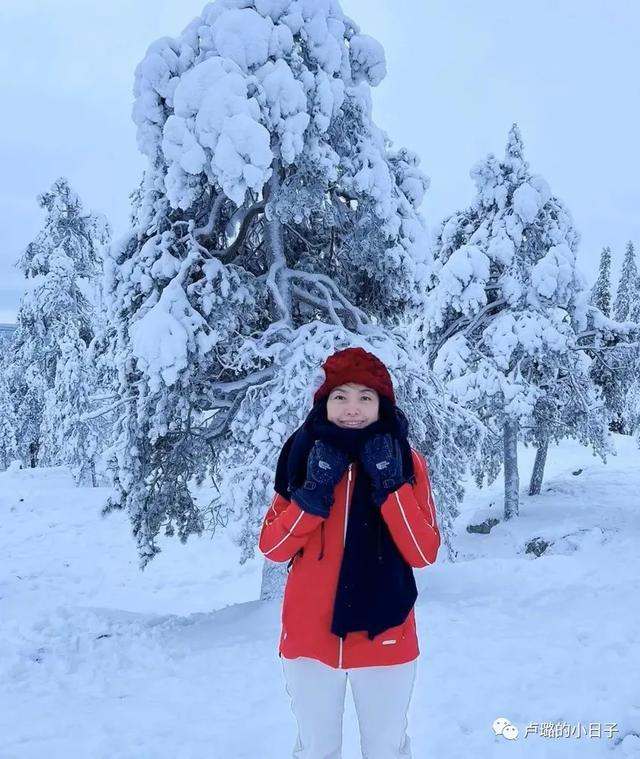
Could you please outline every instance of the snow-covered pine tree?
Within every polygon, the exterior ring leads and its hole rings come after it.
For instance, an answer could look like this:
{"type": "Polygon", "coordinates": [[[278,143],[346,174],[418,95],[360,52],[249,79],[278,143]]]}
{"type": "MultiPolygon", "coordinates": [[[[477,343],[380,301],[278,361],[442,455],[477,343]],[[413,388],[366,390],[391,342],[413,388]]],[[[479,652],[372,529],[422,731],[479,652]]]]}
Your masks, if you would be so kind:
{"type": "Polygon", "coordinates": [[[104,442],[101,429],[89,413],[92,406],[94,388],[92,367],[87,361],[87,347],[71,329],[66,331],[58,345],[60,352],[56,362],[54,385],[46,391],[42,427],[42,443],[40,464],[46,466],[65,464],[69,466],[76,482],[82,485],[97,486],[96,465],[104,442]]]}
{"type": "Polygon", "coordinates": [[[17,319],[18,325],[13,341],[12,359],[8,371],[8,380],[19,425],[17,437],[22,456],[31,466],[69,463],[78,481],[90,480],[97,441],[89,426],[80,421],[81,414],[87,410],[91,388],[90,377],[84,358],[87,346],[93,335],[92,302],[101,265],[101,249],[108,239],[108,226],[103,216],[84,213],[81,202],[65,178],[58,178],[47,193],[40,194],[37,200],[46,213],[45,225],[17,263],[27,280],[26,291],[20,303],[17,319]]]}
{"type": "MultiPolygon", "coordinates": [[[[118,395],[118,371],[114,363],[116,336],[115,324],[111,321],[106,290],[108,278],[102,275],[96,293],[96,301],[93,313],[94,335],[87,348],[85,359],[86,368],[90,372],[92,393],[89,399],[92,408],[80,417],[82,422],[90,424],[95,437],[101,441],[100,448],[95,463],[96,477],[101,484],[111,485],[113,472],[109,467],[109,463],[114,457],[113,447],[117,437],[116,430],[119,411],[122,402],[118,395]]],[[[129,194],[130,206],[129,220],[131,226],[136,224],[144,185],[141,181],[137,188],[129,194]]]]}
{"type": "Polygon", "coordinates": [[[611,250],[609,246],[605,246],[601,252],[598,276],[591,292],[590,303],[601,311],[607,317],[611,317],[611,250]]]}
{"type": "Polygon", "coordinates": [[[520,439],[543,447],[536,477],[540,480],[549,439],[586,434],[598,450],[602,444],[602,406],[589,390],[588,359],[575,348],[576,337],[586,326],[586,293],[584,280],[575,268],[575,253],[579,238],[567,209],[551,192],[545,179],[531,173],[523,155],[523,145],[518,126],[512,125],[503,162],[491,155],[471,168],[478,194],[469,208],[446,219],[438,233],[427,301],[426,326],[431,339],[431,364],[457,400],[477,412],[492,430],[474,467],[477,480],[494,477],[503,463],[505,487],[504,513],[506,520],[518,514],[520,492],[516,442],[520,439]],[[568,395],[572,395],[571,414],[561,411],[568,395]],[[589,422],[579,420],[580,414],[585,415],[589,422]]]}
{"type": "Polygon", "coordinates": [[[640,339],[640,324],[629,321],[619,322],[606,316],[594,306],[589,306],[587,313],[587,325],[585,330],[578,338],[578,346],[592,359],[590,375],[598,389],[603,402],[609,429],[616,432],[624,432],[624,418],[625,399],[633,379],[631,355],[638,347],[640,339]]]}
{"type": "MultiPolygon", "coordinates": [[[[622,351],[609,352],[606,357],[601,353],[594,354],[590,372],[592,380],[599,389],[608,411],[612,430],[618,430],[624,401],[624,389],[622,383],[624,371],[624,360],[626,353],[622,351]]],[[[599,272],[598,277],[591,292],[590,304],[606,317],[611,318],[611,250],[608,246],[603,248],[600,259],[599,272]]],[[[617,335],[611,333],[610,337],[613,342],[608,347],[612,348],[618,339],[617,335]]]]}
{"type": "MultiPolygon", "coordinates": [[[[17,328],[12,337],[5,374],[16,424],[16,439],[18,454],[24,465],[32,468],[38,465],[44,397],[47,386],[48,355],[45,349],[44,328],[39,311],[35,286],[41,276],[38,262],[41,258],[41,251],[38,250],[39,241],[37,237],[33,242],[29,243],[22,259],[22,271],[26,278],[25,289],[21,298],[16,318],[17,328]]],[[[48,372],[52,383],[54,375],[48,372]]]]}
{"type": "Polygon", "coordinates": [[[629,349],[630,353],[626,363],[632,378],[626,393],[622,414],[627,434],[636,435],[640,445],[640,322],[640,277],[638,277],[629,314],[629,321],[635,325],[635,345],[629,349]]]}
{"type": "Polygon", "coordinates": [[[608,416],[605,402],[598,387],[593,382],[590,373],[592,359],[584,352],[576,347],[579,343],[575,341],[573,361],[568,370],[564,367],[560,368],[552,384],[540,386],[543,392],[535,403],[530,424],[523,431],[522,439],[536,447],[536,455],[528,489],[529,496],[540,494],[550,442],[557,443],[566,438],[573,438],[585,446],[590,446],[595,454],[606,460],[606,454],[612,452],[613,448],[608,436],[608,416]]]}
{"type": "Polygon", "coordinates": [[[17,427],[13,405],[6,380],[5,372],[0,370],[0,469],[6,469],[9,465],[17,456],[17,450],[16,431],[17,427]]]}
{"type": "MultiPolygon", "coordinates": [[[[622,400],[620,406],[618,420],[618,431],[628,434],[633,434],[640,429],[640,350],[637,346],[626,350],[624,348],[616,350],[616,355],[620,368],[622,400]]],[[[637,266],[635,248],[633,242],[628,241],[626,248],[616,295],[615,308],[616,318],[640,325],[640,277],[637,266]]]]}
{"type": "Polygon", "coordinates": [[[617,287],[614,305],[614,317],[618,322],[633,321],[640,321],[633,318],[634,312],[640,315],[640,280],[637,266],[635,250],[633,242],[629,241],[626,247],[617,287]]]}
{"type": "MultiPolygon", "coordinates": [[[[346,345],[361,345],[379,354],[398,379],[397,395],[413,421],[414,443],[430,455],[443,442],[449,445],[448,457],[434,455],[434,478],[441,509],[452,508],[459,493],[459,472],[464,463],[464,434],[457,436],[455,413],[441,401],[436,384],[402,327],[408,309],[422,307],[427,239],[417,210],[427,186],[414,153],[394,150],[371,118],[370,88],[384,77],[383,48],[344,16],[336,0],[221,0],[209,4],[179,37],[154,41],[136,72],[134,117],[140,148],[148,159],[132,232],[113,249],[108,267],[121,407],[118,444],[113,460],[116,494],[106,509],[126,508],[131,516],[142,567],[159,551],[157,534],[188,536],[209,526],[228,525],[244,561],[254,555],[260,524],[272,492],[276,457],[283,442],[309,411],[320,364],[329,353],[346,345]],[[208,507],[203,493],[193,487],[215,483],[208,507]]],[[[262,597],[276,592],[283,577],[266,561],[262,597]]]]}
{"type": "MultiPolygon", "coordinates": [[[[636,348],[630,347],[620,343],[615,335],[610,335],[610,342],[606,356],[597,356],[597,362],[595,379],[603,388],[609,410],[612,430],[624,434],[631,434],[635,426],[634,400],[636,395],[635,384],[640,363],[640,351],[636,348]]],[[[617,287],[613,311],[614,320],[621,323],[640,323],[640,281],[633,242],[629,241],[626,247],[617,287]]]]}
{"type": "Polygon", "coordinates": [[[93,471],[97,484],[111,485],[112,473],[109,468],[109,462],[113,455],[112,447],[115,441],[115,432],[120,404],[117,392],[117,369],[112,363],[115,335],[114,326],[110,323],[108,308],[101,302],[94,312],[95,333],[85,352],[84,361],[85,368],[90,378],[91,393],[87,400],[88,408],[80,417],[80,421],[90,429],[95,440],[99,440],[100,444],[95,453],[93,471]]]}
{"type": "Polygon", "coordinates": [[[636,436],[640,446],[640,366],[638,364],[635,378],[630,386],[625,399],[625,405],[623,411],[629,434],[636,436]]]}
{"type": "Polygon", "coordinates": [[[0,330],[0,360],[3,366],[5,366],[7,362],[7,358],[10,352],[11,341],[13,334],[12,332],[0,330]]]}

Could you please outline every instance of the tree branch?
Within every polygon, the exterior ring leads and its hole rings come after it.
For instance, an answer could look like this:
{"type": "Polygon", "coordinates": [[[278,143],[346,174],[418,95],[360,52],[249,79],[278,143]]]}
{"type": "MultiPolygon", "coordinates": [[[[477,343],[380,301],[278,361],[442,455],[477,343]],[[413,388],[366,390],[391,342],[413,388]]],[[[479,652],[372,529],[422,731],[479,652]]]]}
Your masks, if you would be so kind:
{"type": "Polygon", "coordinates": [[[209,259],[217,258],[223,263],[232,263],[244,242],[251,223],[255,217],[263,212],[266,206],[266,197],[252,205],[248,210],[241,224],[237,235],[234,241],[226,248],[209,250],[202,246],[201,247],[202,256],[209,259]]]}
{"type": "Polygon", "coordinates": [[[601,346],[592,344],[590,345],[576,345],[570,346],[572,350],[585,350],[594,351],[595,353],[616,350],[627,349],[640,347],[640,341],[636,342],[622,342],[612,345],[605,345],[601,346]]]}
{"type": "Polygon", "coordinates": [[[88,421],[107,414],[114,410],[125,403],[135,401],[136,397],[127,397],[120,400],[108,407],[103,409],[100,409],[94,412],[88,412],[79,416],[78,421],[88,421]]]}
{"type": "MultiPolygon", "coordinates": [[[[324,309],[328,310],[329,306],[326,300],[318,298],[307,291],[297,286],[293,285],[292,288],[292,293],[300,300],[310,305],[320,309],[324,309]]],[[[343,311],[345,310],[343,305],[339,303],[333,302],[332,305],[336,311],[343,311]]]]}
{"type": "Polygon", "coordinates": [[[275,302],[280,310],[281,314],[283,320],[290,321],[290,312],[279,288],[277,278],[278,270],[283,268],[285,262],[281,260],[278,260],[270,265],[266,278],[267,287],[271,290],[275,302]]]}
{"type": "Polygon", "coordinates": [[[473,330],[478,325],[485,315],[495,308],[506,304],[506,301],[503,297],[486,304],[473,318],[466,316],[462,316],[455,320],[447,329],[438,342],[432,354],[435,358],[446,342],[456,333],[464,330],[467,334],[473,330]]]}
{"type": "Polygon", "coordinates": [[[318,273],[311,273],[298,270],[288,269],[288,279],[301,279],[310,282],[314,285],[319,287],[322,285],[329,288],[342,305],[344,310],[351,315],[358,332],[365,334],[371,332],[372,326],[368,316],[356,306],[351,303],[341,292],[333,280],[328,276],[318,273]]]}
{"type": "Polygon", "coordinates": [[[273,368],[266,368],[250,374],[241,379],[228,382],[215,382],[207,384],[207,389],[224,394],[228,394],[233,392],[240,391],[250,386],[271,378],[274,374],[273,368]]]}
{"type": "Polygon", "coordinates": [[[303,235],[290,225],[285,222],[284,226],[301,240],[308,247],[313,250],[321,250],[324,246],[324,244],[314,244],[308,241],[303,235]]]}
{"type": "Polygon", "coordinates": [[[465,329],[466,334],[470,333],[480,324],[481,324],[484,318],[489,312],[506,304],[506,301],[503,297],[486,304],[473,318],[465,329]]]}
{"type": "Polygon", "coordinates": [[[193,235],[196,237],[211,235],[217,223],[221,209],[226,197],[221,190],[216,197],[212,206],[208,221],[206,225],[193,230],[193,235]]]}

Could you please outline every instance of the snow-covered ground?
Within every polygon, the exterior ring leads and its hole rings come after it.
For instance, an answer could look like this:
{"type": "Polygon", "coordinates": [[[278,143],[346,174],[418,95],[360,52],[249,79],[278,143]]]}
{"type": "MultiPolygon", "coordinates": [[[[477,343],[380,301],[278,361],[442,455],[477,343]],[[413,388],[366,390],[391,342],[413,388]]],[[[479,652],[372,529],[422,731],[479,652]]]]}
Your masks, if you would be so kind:
{"type": "MultiPolygon", "coordinates": [[[[163,553],[141,574],[124,514],[99,517],[108,490],[75,489],[63,468],[0,474],[0,759],[285,759],[290,756],[296,731],[277,656],[280,602],[258,602],[262,557],[237,567],[237,550],[222,536],[166,544],[163,553]]],[[[409,719],[414,759],[517,757],[640,757],[640,645],[637,607],[640,594],[640,454],[631,439],[616,437],[619,454],[605,465],[574,443],[552,449],[541,496],[521,498],[521,517],[484,535],[466,532],[465,526],[501,509],[500,485],[468,493],[458,527],[456,564],[441,562],[416,573],[421,595],[416,610],[422,651],[409,719]],[[573,737],[546,737],[524,732],[530,723],[565,723],[573,737]],[[507,717],[520,731],[513,741],[493,733],[492,724],[497,717],[507,717]],[[529,540],[539,537],[553,543],[541,557],[523,551],[529,540]],[[601,726],[602,737],[576,736],[579,724],[588,732],[601,726]]],[[[349,693],[345,713],[344,759],[359,759],[356,715],[349,693]]],[[[521,449],[522,486],[534,452],[521,449]]]]}

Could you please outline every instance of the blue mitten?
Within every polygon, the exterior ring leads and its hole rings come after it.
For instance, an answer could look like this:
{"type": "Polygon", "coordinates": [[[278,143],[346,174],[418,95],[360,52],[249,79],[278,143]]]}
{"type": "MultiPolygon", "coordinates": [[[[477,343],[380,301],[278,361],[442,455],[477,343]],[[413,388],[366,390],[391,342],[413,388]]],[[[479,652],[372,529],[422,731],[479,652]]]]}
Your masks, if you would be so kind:
{"type": "Polygon", "coordinates": [[[398,439],[388,433],[375,435],[366,441],[361,451],[361,461],[371,481],[373,490],[373,498],[376,505],[381,506],[388,494],[394,491],[407,481],[402,472],[402,453],[398,439]]]}
{"type": "Polygon", "coordinates": [[[333,499],[333,490],[342,477],[349,464],[349,460],[346,454],[339,449],[317,439],[309,454],[307,463],[306,480],[303,485],[292,492],[292,496],[301,509],[309,513],[326,518],[329,514],[333,499]]]}

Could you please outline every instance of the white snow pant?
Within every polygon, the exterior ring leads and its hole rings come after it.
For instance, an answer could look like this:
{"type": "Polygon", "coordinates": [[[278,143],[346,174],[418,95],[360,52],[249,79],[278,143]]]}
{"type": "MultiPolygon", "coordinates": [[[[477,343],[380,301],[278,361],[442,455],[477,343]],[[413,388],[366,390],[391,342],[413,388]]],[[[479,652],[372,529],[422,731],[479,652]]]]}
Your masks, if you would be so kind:
{"type": "Polygon", "coordinates": [[[413,690],[417,669],[417,659],[404,664],[343,669],[333,668],[315,659],[304,657],[289,659],[281,658],[286,690],[291,700],[291,707],[298,725],[298,733],[292,759],[341,759],[344,703],[347,678],[350,682],[359,725],[362,759],[412,759],[410,739],[407,733],[408,722],[407,713],[413,690]]]}

